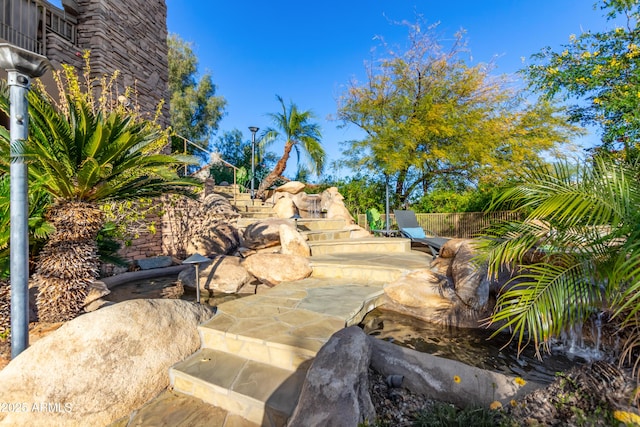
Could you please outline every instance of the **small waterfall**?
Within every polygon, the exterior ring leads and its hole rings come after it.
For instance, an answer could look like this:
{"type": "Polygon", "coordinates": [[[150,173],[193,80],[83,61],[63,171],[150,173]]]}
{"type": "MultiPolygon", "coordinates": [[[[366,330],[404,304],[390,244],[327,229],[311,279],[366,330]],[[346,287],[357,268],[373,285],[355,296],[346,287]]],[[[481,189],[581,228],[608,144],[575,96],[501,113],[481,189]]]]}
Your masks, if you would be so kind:
{"type": "Polygon", "coordinates": [[[319,218],[321,217],[320,212],[320,206],[321,202],[319,197],[317,196],[319,195],[308,195],[308,214],[310,218],[319,218]]]}
{"type": "Polygon", "coordinates": [[[576,357],[584,359],[586,361],[593,361],[602,359],[604,353],[600,350],[602,335],[602,326],[604,313],[601,312],[596,315],[591,324],[593,336],[592,343],[586,344],[583,336],[584,324],[580,323],[572,326],[569,330],[563,333],[559,342],[552,346],[553,350],[560,352],[571,358],[576,357]]]}

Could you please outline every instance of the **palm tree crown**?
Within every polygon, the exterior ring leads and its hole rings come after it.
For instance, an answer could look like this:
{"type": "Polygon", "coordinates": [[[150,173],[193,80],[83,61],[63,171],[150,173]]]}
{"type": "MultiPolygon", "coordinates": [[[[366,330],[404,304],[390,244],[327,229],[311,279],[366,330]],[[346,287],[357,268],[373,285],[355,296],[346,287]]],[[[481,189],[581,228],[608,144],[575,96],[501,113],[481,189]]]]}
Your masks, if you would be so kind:
{"type": "Polygon", "coordinates": [[[510,329],[521,347],[532,341],[535,346],[548,346],[551,339],[575,328],[580,329],[587,319],[597,313],[604,313],[619,321],[618,335],[626,342],[626,354],[630,354],[640,342],[636,342],[640,293],[640,190],[637,179],[638,173],[636,168],[607,157],[596,157],[589,163],[575,167],[563,163],[552,166],[540,165],[525,168],[519,180],[494,203],[494,208],[508,208],[520,210],[525,217],[522,221],[499,224],[492,229],[486,247],[490,273],[496,275],[506,267],[515,272],[515,278],[502,290],[490,321],[500,325],[501,330],[510,329]]]}
{"type": "Polygon", "coordinates": [[[281,138],[285,139],[285,145],[282,157],[278,161],[272,171],[261,183],[258,190],[257,197],[262,197],[264,193],[284,173],[292,148],[297,154],[298,163],[302,154],[307,156],[313,173],[320,174],[323,170],[326,154],[321,143],[321,131],[318,124],[310,121],[315,117],[311,111],[300,111],[296,104],[291,103],[287,108],[281,96],[275,96],[282,106],[282,112],[269,114],[276,128],[267,128],[262,139],[266,144],[281,138]]]}

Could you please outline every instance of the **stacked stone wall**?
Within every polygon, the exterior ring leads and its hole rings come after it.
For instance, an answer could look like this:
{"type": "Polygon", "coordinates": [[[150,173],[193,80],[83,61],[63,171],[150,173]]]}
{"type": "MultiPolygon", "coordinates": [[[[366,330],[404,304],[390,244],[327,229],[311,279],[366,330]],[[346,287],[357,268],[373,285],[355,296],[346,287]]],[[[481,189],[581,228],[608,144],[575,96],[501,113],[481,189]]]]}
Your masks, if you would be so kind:
{"type": "Polygon", "coordinates": [[[78,44],[80,48],[91,50],[92,70],[98,74],[108,74],[116,70],[121,70],[124,85],[136,88],[138,99],[134,100],[141,108],[143,112],[153,117],[157,107],[163,101],[160,122],[165,126],[169,126],[167,36],[166,18],[167,8],[164,0],[143,0],[139,1],[121,0],[78,0],[78,44]]]}

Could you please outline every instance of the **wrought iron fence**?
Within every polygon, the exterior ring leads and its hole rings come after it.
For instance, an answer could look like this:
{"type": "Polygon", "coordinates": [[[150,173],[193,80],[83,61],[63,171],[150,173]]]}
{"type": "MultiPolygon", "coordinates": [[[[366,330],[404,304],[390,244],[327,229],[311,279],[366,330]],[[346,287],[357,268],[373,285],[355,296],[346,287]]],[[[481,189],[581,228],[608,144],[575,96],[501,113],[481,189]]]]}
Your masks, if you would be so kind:
{"type": "Polygon", "coordinates": [[[77,20],[60,9],[45,1],[39,0],[0,0],[0,39],[22,48],[46,56],[46,37],[48,33],[54,33],[75,45],[77,41],[77,20]]]}
{"type": "MultiPolygon", "coordinates": [[[[520,219],[520,214],[512,211],[502,211],[489,213],[479,212],[449,213],[415,213],[419,223],[425,230],[439,236],[457,238],[472,238],[481,234],[491,224],[498,221],[520,219]]],[[[358,214],[357,219],[358,225],[368,229],[367,219],[365,214],[358,214]]],[[[393,213],[390,216],[390,227],[397,230],[397,225],[393,213]]],[[[386,215],[382,215],[383,222],[386,215]]]]}

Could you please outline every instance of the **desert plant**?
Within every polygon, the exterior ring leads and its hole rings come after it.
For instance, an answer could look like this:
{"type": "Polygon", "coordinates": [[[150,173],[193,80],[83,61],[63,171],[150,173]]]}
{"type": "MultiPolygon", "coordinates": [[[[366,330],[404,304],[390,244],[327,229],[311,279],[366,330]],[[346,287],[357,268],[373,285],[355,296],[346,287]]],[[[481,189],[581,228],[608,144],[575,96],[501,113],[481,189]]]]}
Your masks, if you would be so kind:
{"type": "MultiPolygon", "coordinates": [[[[84,83],[72,67],[64,67],[56,76],[59,92],[57,101],[37,86],[28,95],[30,123],[29,140],[17,142],[29,165],[29,179],[31,184],[40,186],[53,199],[44,217],[55,229],[41,252],[33,282],[38,288],[37,304],[39,319],[45,321],[62,321],[71,319],[78,315],[83,305],[89,284],[98,274],[97,236],[104,223],[104,215],[99,205],[107,201],[152,197],[167,193],[193,194],[194,180],[177,177],[176,163],[193,162],[192,158],[162,154],[162,148],[167,142],[166,134],[155,123],[143,119],[138,112],[117,101],[116,92],[117,74],[99,81],[90,80],[87,66],[84,83]]],[[[9,98],[0,95],[0,109],[9,115],[9,98]]],[[[10,142],[3,131],[0,135],[0,143],[6,150],[10,142]]]]}

